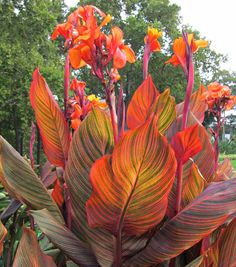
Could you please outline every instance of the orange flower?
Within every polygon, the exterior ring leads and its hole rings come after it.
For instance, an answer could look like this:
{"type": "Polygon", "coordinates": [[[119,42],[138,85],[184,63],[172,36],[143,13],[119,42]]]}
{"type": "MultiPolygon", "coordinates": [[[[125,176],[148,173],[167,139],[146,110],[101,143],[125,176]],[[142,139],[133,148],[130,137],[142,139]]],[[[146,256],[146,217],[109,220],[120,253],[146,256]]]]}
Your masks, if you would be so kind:
{"type": "Polygon", "coordinates": [[[111,16],[104,13],[99,9],[91,5],[86,6],[77,8],[73,13],[69,15],[66,23],[57,25],[57,26],[52,35],[52,40],[56,39],[61,34],[65,39],[65,47],[69,46],[69,54],[70,62],[73,68],[77,69],[84,66],[88,63],[91,67],[95,60],[94,55],[96,49],[94,45],[96,41],[100,37],[101,33],[101,28],[111,21],[111,16]],[[99,14],[102,20],[99,26],[95,15],[95,12],[99,14]]]}
{"type": "Polygon", "coordinates": [[[92,107],[99,106],[97,107],[104,108],[102,109],[107,108],[107,105],[105,101],[101,101],[99,97],[97,97],[93,94],[88,96],[85,95],[85,89],[86,83],[82,81],[78,81],[75,77],[71,82],[70,89],[74,91],[74,97],[70,98],[69,103],[71,107],[71,116],[70,114],[71,122],[71,127],[75,130],[78,128],[81,122],[92,109],[92,107]]]}
{"type": "MultiPolygon", "coordinates": [[[[174,41],[173,48],[174,55],[167,61],[164,63],[169,64],[169,63],[175,65],[173,66],[181,65],[184,70],[188,69],[187,68],[186,63],[186,45],[184,40],[183,37],[179,37],[174,41]]],[[[194,38],[193,34],[188,34],[188,42],[191,48],[193,53],[197,52],[198,49],[207,47],[208,43],[207,41],[203,40],[194,40],[194,38]]]]}
{"type": "Polygon", "coordinates": [[[64,37],[64,39],[68,39],[72,37],[73,25],[69,23],[65,23],[61,24],[58,24],[53,32],[51,37],[52,39],[53,40],[54,40],[60,35],[64,37]]]}
{"type": "Polygon", "coordinates": [[[162,37],[162,32],[159,32],[156,28],[152,28],[148,27],[148,35],[144,37],[145,46],[143,58],[143,77],[145,80],[148,76],[148,66],[150,57],[153,51],[154,52],[160,51],[161,48],[158,39],[161,35],[162,37]]]}
{"type": "Polygon", "coordinates": [[[76,92],[77,90],[81,91],[85,92],[84,91],[86,84],[85,82],[81,81],[79,81],[75,78],[74,78],[71,83],[70,85],[70,89],[71,89],[76,92]]]}
{"type": "Polygon", "coordinates": [[[159,42],[158,39],[159,38],[162,36],[162,32],[160,32],[155,28],[148,27],[148,33],[146,37],[145,35],[144,41],[146,45],[149,45],[149,50],[150,54],[152,52],[157,52],[161,50],[161,47],[159,42]]]}
{"type": "Polygon", "coordinates": [[[117,69],[115,68],[111,68],[110,74],[109,75],[111,79],[113,82],[118,82],[116,81],[120,80],[120,75],[117,69]]]}
{"type": "Polygon", "coordinates": [[[123,37],[123,33],[121,29],[117,27],[113,27],[111,31],[113,35],[109,35],[107,39],[107,48],[109,52],[111,58],[112,55],[113,57],[113,67],[117,69],[123,68],[126,64],[127,60],[129,63],[133,63],[137,60],[136,59],[134,52],[128,45],[124,45],[123,37]]]}
{"type": "Polygon", "coordinates": [[[202,99],[206,99],[209,109],[217,108],[230,110],[236,103],[236,97],[231,95],[231,91],[229,87],[227,86],[222,85],[216,82],[212,82],[214,83],[209,84],[207,88],[208,90],[202,94],[202,99]]]}

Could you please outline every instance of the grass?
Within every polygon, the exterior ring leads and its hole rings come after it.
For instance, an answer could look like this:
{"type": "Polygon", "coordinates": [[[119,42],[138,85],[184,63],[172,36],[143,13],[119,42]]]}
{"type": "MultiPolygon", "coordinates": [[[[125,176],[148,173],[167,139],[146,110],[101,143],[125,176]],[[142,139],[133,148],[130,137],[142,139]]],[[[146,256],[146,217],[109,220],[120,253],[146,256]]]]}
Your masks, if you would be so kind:
{"type": "Polygon", "coordinates": [[[225,158],[229,158],[230,159],[232,164],[234,168],[235,171],[236,169],[236,154],[228,154],[230,155],[221,154],[219,158],[220,162],[221,161],[225,158]]]}

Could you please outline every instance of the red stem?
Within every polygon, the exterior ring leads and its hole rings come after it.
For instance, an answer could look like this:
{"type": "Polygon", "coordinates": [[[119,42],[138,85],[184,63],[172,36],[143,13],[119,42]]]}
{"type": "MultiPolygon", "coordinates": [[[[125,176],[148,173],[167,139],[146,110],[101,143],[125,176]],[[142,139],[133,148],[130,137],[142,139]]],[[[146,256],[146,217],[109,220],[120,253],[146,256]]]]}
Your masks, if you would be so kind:
{"type": "Polygon", "coordinates": [[[108,104],[111,116],[112,127],[113,129],[114,139],[114,143],[117,144],[118,142],[118,136],[117,123],[117,119],[115,107],[115,101],[112,101],[112,97],[110,93],[108,96],[108,104]]]}
{"type": "Polygon", "coordinates": [[[193,88],[194,82],[194,66],[192,58],[192,53],[190,53],[189,56],[189,62],[190,62],[189,66],[188,81],[186,90],[186,94],[184,102],[183,114],[182,121],[182,130],[184,130],[186,128],[187,124],[188,113],[189,113],[190,100],[193,88]]]}
{"type": "Polygon", "coordinates": [[[124,135],[125,119],[125,106],[123,98],[123,90],[122,85],[119,91],[118,106],[117,115],[118,119],[117,117],[118,123],[118,140],[120,140],[120,138],[124,135]]]}
{"type": "Polygon", "coordinates": [[[69,56],[69,52],[66,57],[65,65],[64,70],[64,115],[67,120],[67,108],[68,98],[69,90],[70,74],[70,69],[69,56]]]}
{"type": "Polygon", "coordinates": [[[115,102],[115,94],[113,88],[112,89],[113,84],[109,82],[108,84],[108,86],[104,80],[102,83],[105,90],[106,95],[106,99],[109,109],[110,112],[112,125],[114,138],[114,143],[117,144],[118,142],[118,135],[117,122],[117,118],[115,102]]]}
{"type": "MultiPolygon", "coordinates": [[[[182,121],[182,131],[186,129],[187,125],[187,121],[189,110],[190,104],[190,100],[193,88],[194,82],[194,68],[192,50],[188,43],[187,36],[184,32],[183,35],[186,45],[186,55],[188,66],[188,78],[187,83],[186,94],[184,102],[183,114],[182,121]]],[[[176,207],[176,214],[181,210],[182,190],[183,181],[182,180],[183,165],[182,160],[178,162],[177,177],[177,186],[176,207]]]]}
{"type": "Polygon", "coordinates": [[[148,68],[150,56],[148,45],[147,43],[145,46],[145,48],[143,58],[143,79],[146,80],[148,76],[148,68]]]}

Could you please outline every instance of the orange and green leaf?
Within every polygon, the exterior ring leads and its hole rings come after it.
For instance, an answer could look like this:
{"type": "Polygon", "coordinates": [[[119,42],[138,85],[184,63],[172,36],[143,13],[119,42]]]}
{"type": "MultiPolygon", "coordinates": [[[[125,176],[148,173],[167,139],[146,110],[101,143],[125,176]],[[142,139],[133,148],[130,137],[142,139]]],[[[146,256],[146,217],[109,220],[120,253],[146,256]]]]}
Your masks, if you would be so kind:
{"type": "Polygon", "coordinates": [[[56,204],[50,196],[42,182],[35,173],[28,162],[3,138],[0,135],[0,180],[9,194],[13,197],[26,204],[29,208],[34,209],[40,209],[47,208],[58,221],[63,223],[63,219],[61,214],[56,204]]]}
{"type": "Polygon", "coordinates": [[[27,228],[23,228],[23,233],[19,244],[17,250],[13,264],[13,267],[24,267],[28,266],[33,267],[56,267],[56,265],[53,260],[52,257],[48,256],[42,252],[37,239],[36,235],[32,230],[27,228]]]}
{"type": "Polygon", "coordinates": [[[64,167],[68,152],[70,140],[70,135],[68,125],[65,120],[62,112],[59,106],[55,100],[46,82],[37,69],[34,72],[30,90],[30,101],[32,106],[34,110],[37,123],[40,130],[40,134],[42,139],[44,151],[49,161],[56,166],[64,167]]]}
{"type": "Polygon", "coordinates": [[[127,133],[114,148],[112,155],[107,155],[96,161],[91,170],[90,176],[93,192],[86,205],[88,222],[91,227],[102,227],[115,234],[121,229],[129,235],[139,235],[151,229],[159,223],[165,215],[168,201],[168,196],[174,180],[176,168],[176,161],[172,150],[165,137],[160,134],[156,126],[156,118],[152,117],[143,125],[127,133]]]}
{"type": "Polygon", "coordinates": [[[213,180],[216,182],[217,181],[222,181],[227,180],[233,178],[234,174],[234,169],[232,165],[231,160],[229,158],[225,158],[218,166],[217,170],[216,171],[215,176],[213,180]]]}
{"type": "Polygon", "coordinates": [[[170,94],[170,89],[167,89],[157,97],[154,103],[151,108],[149,113],[154,113],[158,118],[157,123],[158,131],[163,134],[165,133],[165,132],[170,126],[176,118],[176,112],[175,105],[176,107],[175,99],[170,94]]]}
{"type": "Polygon", "coordinates": [[[183,205],[184,207],[188,205],[190,203],[203,191],[207,184],[206,180],[204,178],[200,172],[196,164],[194,163],[193,163],[190,169],[190,172],[188,177],[183,188],[183,198],[182,196],[183,205]]]}
{"type": "Polygon", "coordinates": [[[151,266],[153,265],[175,257],[201,240],[212,232],[225,222],[230,214],[233,214],[236,210],[236,197],[235,193],[236,187],[236,179],[215,183],[208,186],[206,190],[201,193],[198,197],[173,218],[162,227],[154,236],[148,244],[146,248],[126,262],[126,266],[151,266]]]}
{"type": "Polygon", "coordinates": [[[113,260],[113,240],[112,235],[102,229],[93,229],[88,226],[87,221],[87,216],[85,210],[85,205],[90,196],[92,189],[89,179],[89,173],[91,168],[95,161],[103,156],[112,152],[114,143],[111,121],[109,116],[103,111],[97,107],[95,107],[82,122],[81,124],[74,134],[70,148],[68,157],[68,161],[65,172],[65,178],[70,194],[73,213],[72,214],[72,219],[75,225],[75,234],[80,238],[87,241],[93,248],[98,258],[100,264],[111,265],[113,260]]]}
{"type": "Polygon", "coordinates": [[[149,75],[147,79],[143,81],[143,83],[138,87],[133,96],[129,104],[127,112],[127,124],[129,129],[133,129],[143,124],[147,119],[150,114],[150,111],[151,107],[155,101],[159,93],[152,80],[151,75],[149,75]]]}

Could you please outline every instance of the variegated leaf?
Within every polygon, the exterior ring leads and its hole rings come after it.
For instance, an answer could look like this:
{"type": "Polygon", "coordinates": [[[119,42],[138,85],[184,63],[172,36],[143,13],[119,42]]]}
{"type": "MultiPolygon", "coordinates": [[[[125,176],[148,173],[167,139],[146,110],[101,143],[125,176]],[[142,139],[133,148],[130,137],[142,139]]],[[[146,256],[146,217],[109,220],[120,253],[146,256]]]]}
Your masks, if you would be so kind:
{"type": "Polygon", "coordinates": [[[199,195],[199,196],[168,222],[157,232],[148,244],[146,248],[126,262],[126,266],[150,266],[159,263],[177,256],[185,250],[191,247],[202,239],[207,236],[221,225],[227,220],[228,216],[236,211],[236,196],[235,192],[236,188],[236,179],[215,183],[208,186],[206,190],[199,195]]]}
{"type": "Polygon", "coordinates": [[[37,176],[29,164],[4,138],[0,136],[0,180],[6,189],[11,195],[13,197],[24,203],[32,209],[40,209],[47,208],[58,221],[63,222],[63,218],[56,204],[50,196],[42,182],[37,176]]]}
{"type": "Polygon", "coordinates": [[[52,257],[48,256],[41,251],[36,235],[32,230],[27,228],[23,228],[23,233],[19,244],[17,250],[14,260],[13,265],[13,267],[24,267],[28,266],[33,267],[56,267],[56,265],[53,260],[52,257]]]}
{"type": "Polygon", "coordinates": [[[67,159],[68,152],[70,141],[70,136],[68,124],[66,122],[63,114],[60,108],[50,90],[46,82],[37,69],[34,72],[30,90],[30,101],[32,106],[34,110],[37,123],[40,130],[40,134],[42,139],[44,151],[49,161],[56,166],[64,167],[67,159]]]}
{"type": "Polygon", "coordinates": [[[35,221],[41,230],[49,239],[53,244],[61,250],[72,260],[80,266],[96,267],[99,266],[93,253],[91,249],[88,245],[77,238],[70,230],[60,223],[53,217],[51,215],[46,209],[42,210],[36,211],[31,211],[35,221]]]}
{"type": "Polygon", "coordinates": [[[146,123],[139,127],[126,133],[126,134],[115,147],[112,155],[107,155],[96,161],[91,170],[90,176],[93,188],[93,192],[86,205],[89,225],[92,227],[103,227],[116,235],[121,229],[129,235],[139,235],[151,229],[159,223],[163,218],[165,214],[168,201],[168,195],[171,189],[174,178],[177,165],[173,151],[165,138],[158,131],[156,124],[157,117],[152,117],[146,121],[146,123]]]}

